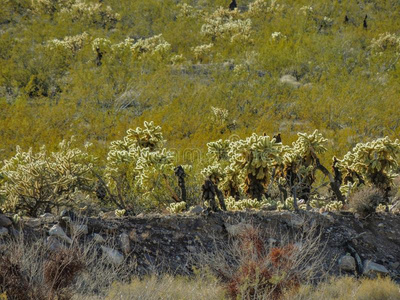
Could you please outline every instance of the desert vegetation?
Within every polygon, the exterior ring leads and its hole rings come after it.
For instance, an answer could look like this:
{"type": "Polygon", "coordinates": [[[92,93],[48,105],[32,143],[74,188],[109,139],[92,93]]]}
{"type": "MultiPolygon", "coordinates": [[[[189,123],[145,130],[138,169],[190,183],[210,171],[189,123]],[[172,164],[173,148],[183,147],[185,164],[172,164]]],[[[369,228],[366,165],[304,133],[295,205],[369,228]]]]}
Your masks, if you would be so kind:
{"type": "MultiPolygon", "coordinates": [[[[225,213],[258,212],[289,213],[300,218],[307,213],[329,216],[349,213],[363,221],[376,216],[396,216],[400,211],[400,120],[399,115],[400,5],[398,0],[328,1],[294,0],[164,0],[0,0],[0,217],[4,217],[0,232],[0,299],[67,299],[98,298],[119,299],[133,295],[138,299],[349,299],[349,290],[357,290],[353,299],[399,299],[397,285],[389,279],[326,278],[327,270],[321,267],[324,247],[318,229],[289,236],[274,247],[257,227],[248,226],[231,240],[230,250],[217,243],[214,249],[197,253],[186,273],[161,272],[157,267],[147,271],[139,270],[127,247],[115,252],[112,239],[101,246],[95,238],[80,234],[84,218],[122,219],[157,213],[168,218],[225,213]],[[60,218],[45,231],[50,239],[56,232],[62,246],[23,236],[26,221],[38,222],[47,216],[60,218]],[[111,264],[103,257],[106,252],[120,263],[111,264]],[[370,287],[382,286],[381,294],[370,287]],[[336,287],[348,292],[332,293],[336,287]]],[[[356,258],[351,244],[346,251],[356,258]]]]}

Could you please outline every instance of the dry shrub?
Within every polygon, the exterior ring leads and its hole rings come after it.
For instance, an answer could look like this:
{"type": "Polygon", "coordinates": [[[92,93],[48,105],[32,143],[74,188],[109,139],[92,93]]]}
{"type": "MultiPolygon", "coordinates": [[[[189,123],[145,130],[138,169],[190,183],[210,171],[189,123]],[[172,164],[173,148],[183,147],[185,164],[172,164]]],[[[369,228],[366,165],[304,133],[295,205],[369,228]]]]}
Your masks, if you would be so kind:
{"type": "Polygon", "coordinates": [[[276,247],[272,248],[267,251],[263,241],[259,232],[255,227],[248,228],[239,235],[239,246],[244,255],[236,271],[231,278],[228,279],[227,286],[228,295],[233,299],[243,298],[248,299],[258,299],[259,296],[268,295],[274,299],[278,299],[282,297],[284,291],[296,287],[299,281],[296,275],[288,275],[293,264],[294,252],[295,247],[291,244],[281,247],[276,247]]]}
{"type": "Polygon", "coordinates": [[[350,199],[349,204],[350,208],[354,211],[358,213],[362,216],[366,216],[374,212],[375,212],[376,208],[379,204],[384,202],[384,193],[380,189],[373,187],[364,187],[358,191],[359,192],[354,193],[350,199]]]}
{"type": "Polygon", "coordinates": [[[366,279],[359,280],[349,277],[344,277],[342,278],[334,278],[327,282],[321,283],[317,286],[307,285],[301,286],[299,290],[294,293],[287,294],[285,298],[287,300],[318,300],[322,299],[327,300],[396,300],[400,299],[400,286],[393,282],[390,278],[366,279]]]}
{"type": "Polygon", "coordinates": [[[59,299],[63,298],[70,299],[71,297],[66,289],[71,286],[74,281],[79,273],[84,269],[85,265],[81,255],[77,249],[70,248],[72,249],[60,249],[51,253],[47,261],[45,262],[43,271],[44,273],[44,283],[49,287],[52,294],[57,296],[59,299]]]}
{"type": "Polygon", "coordinates": [[[212,253],[203,253],[199,255],[199,264],[208,266],[222,282],[230,299],[281,299],[286,291],[295,289],[300,286],[300,282],[307,282],[314,279],[317,273],[323,268],[324,246],[320,240],[321,236],[313,226],[308,232],[303,232],[290,238],[282,235],[279,245],[272,247],[262,235],[259,229],[252,226],[243,226],[244,230],[228,243],[222,243],[216,246],[216,250],[212,253]]]}
{"type": "Polygon", "coordinates": [[[21,269],[20,264],[12,262],[10,258],[6,256],[2,256],[0,259],[0,293],[5,293],[8,300],[33,300],[31,299],[37,300],[44,299],[43,293],[41,289],[30,284],[28,279],[21,269]]]}

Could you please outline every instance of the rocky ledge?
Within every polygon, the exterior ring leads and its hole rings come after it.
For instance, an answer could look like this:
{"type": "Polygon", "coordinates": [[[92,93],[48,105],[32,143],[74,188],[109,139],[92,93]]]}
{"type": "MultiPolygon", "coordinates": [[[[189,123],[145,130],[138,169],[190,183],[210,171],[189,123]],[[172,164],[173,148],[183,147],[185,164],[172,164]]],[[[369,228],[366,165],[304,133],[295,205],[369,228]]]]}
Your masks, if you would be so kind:
{"type": "Polygon", "coordinates": [[[192,213],[173,215],[151,215],[118,218],[114,217],[82,218],[71,212],[65,212],[60,216],[46,214],[38,218],[23,218],[17,222],[8,215],[0,215],[0,251],[9,240],[21,238],[31,241],[42,239],[54,250],[77,242],[81,244],[91,242],[114,264],[120,264],[127,260],[136,260],[139,272],[143,273],[155,266],[178,272],[186,272],[190,267],[190,257],[202,251],[212,251],[217,243],[221,244],[228,243],[241,229],[249,224],[268,234],[264,235],[270,242],[278,244],[281,238],[306,232],[313,228],[321,235],[321,250],[326,252],[325,261],[332,275],[345,274],[372,276],[378,274],[390,276],[396,281],[400,281],[400,216],[383,213],[373,215],[365,219],[359,219],[354,214],[345,212],[335,213],[302,212],[298,214],[290,212],[272,212],[258,211],[209,213],[200,209],[192,213]]]}

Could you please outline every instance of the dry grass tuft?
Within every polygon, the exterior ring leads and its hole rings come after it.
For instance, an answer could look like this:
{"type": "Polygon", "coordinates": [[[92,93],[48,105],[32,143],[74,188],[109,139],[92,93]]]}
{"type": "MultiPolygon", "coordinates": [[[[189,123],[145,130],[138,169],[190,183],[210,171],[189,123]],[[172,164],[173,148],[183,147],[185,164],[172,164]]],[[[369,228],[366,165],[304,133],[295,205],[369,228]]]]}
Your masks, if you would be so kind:
{"type": "Polygon", "coordinates": [[[286,296],[285,300],[322,300],[320,299],[329,300],[400,300],[400,286],[396,284],[389,278],[368,279],[356,280],[355,278],[347,277],[342,278],[334,278],[327,282],[319,284],[317,287],[311,285],[301,286],[299,290],[286,296]]]}
{"type": "Polygon", "coordinates": [[[157,300],[161,299],[166,300],[178,300],[182,299],[189,300],[221,300],[226,299],[225,297],[223,288],[219,285],[217,280],[211,276],[190,278],[188,277],[175,277],[171,275],[165,275],[161,277],[151,276],[147,277],[142,280],[135,278],[128,284],[114,284],[111,288],[106,298],[108,300],[126,299],[145,300],[157,300]]]}
{"type": "Polygon", "coordinates": [[[384,202],[384,193],[377,188],[373,187],[363,187],[361,190],[353,194],[354,195],[350,198],[349,205],[352,210],[358,213],[362,216],[366,216],[374,212],[379,204],[384,202]]]}

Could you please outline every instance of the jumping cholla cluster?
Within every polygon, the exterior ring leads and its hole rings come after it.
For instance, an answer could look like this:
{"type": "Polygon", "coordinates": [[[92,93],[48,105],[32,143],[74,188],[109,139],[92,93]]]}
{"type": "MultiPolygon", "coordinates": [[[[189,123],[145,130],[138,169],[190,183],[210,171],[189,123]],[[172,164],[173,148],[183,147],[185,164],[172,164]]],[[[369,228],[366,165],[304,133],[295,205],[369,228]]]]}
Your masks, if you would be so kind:
{"type": "Polygon", "coordinates": [[[317,154],[323,153],[327,150],[326,147],[327,139],[324,138],[321,133],[316,130],[311,134],[298,133],[298,138],[292,145],[292,147],[285,146],[282,164],[281,163],[277,169],[277,173],[279,174],[279,183],[287,188],[292,194],[296,193],[296,197],[308,199],[308,195],[311,191],[311,187],[315,180],[315,175],[317,168],[317,154]]]}
{"type": "Polygon", "coordinates": [[[165,198],[165,192],[169,187],[169,175],[173,174],[173,154],[164,147],[165,141],[162,134],[160,126],[155,126],[153,122],[144,122],[144,128],[129,129],[126,136],[122,140],[118,140],[111,143],[107,158],[107,164],[105,176],[110,190],[118,200],[120,206],[133,209],[137,199],[140,198],[149,205],[159,205],[165,198]]]}
{"type": "Polygon", "coordinates": [[[119,21],[120,17],[119,13],[114,13],[110,6],[105,6],[101,3],[86,2],[82,0],[32,0],[32,9],[35,13],[52,15],[56,13],[59,13],[65,17],[70,18],[73,22],[78,21],[82,21],[97,24],[104,28],[108,26],[114,26],[119,21]]]}
{"type": "Polygon", "coordinates": [[[82,0],[75,0],[73,4],[69,6],[62,8],[60,12],[65,16],[69,17],[74,21],[78,21],[78,20],[92,23],[97,24],[104,28],[108,26],[113,26],[120,20],[120,16],[118,13],[114,13],[110,6],[105,6],[101,3],[94,3],[90,2],[88,3],[82,0]]]}
{"type": "Polygon", "coordinates": [[[271,35],[271,39],[274,41],[286,40],[284,39],[288,38],[280,32],[273,32],[271,35]]]}
{"type": "Polygon", "coordinates": [[[209,44],[206,44],[198,46],[192,48],[193,53],[194,53],[196,61],[203,62],[205,61],[210,54],[214,46],[213,42],[209,44]]]}
{"type": "Polygon", "coordinates": [[[350,192],[361,185],[366,184],[375,186],[388,193],[393,184],[393,180],[396,175],[398,164],[398,160],[400,156],[400,144],[398,140],[392,141],[387,137],[366,143],[359,143],[350,151],[343,158],[338,165],[343,175],[343,181],[342,192],[350,192]]]}
{"type": "Polygon", "coordinates": [[[249,42],[252,31],[252,24],[251,19],[246,19],[242,20],[240,13],[236,10],[231,11],[221,7],[212,14],[205,17],[205,22],[202,26],[201,30],[201,34],[209,38],[213,41],[220,39],[228,39],[232,42],[249,42]]]}
{"type": "Polygon", "coordinates": [[[49,41],[47,46],[48,46],[50,50],[61,49],[59,48],[64,49],[69,51],[73,53],[74,54],[83,48],[83,47],[87,41],[89,36],[86,32],[82,33],[82,34],[74,36],[68,36],[63,39],[64,40],[54,39],[50,41],[49,41]]]}
{"type": "Polygon", "coordinates": [[[384,51],[391,50],[395,50],[396,54],[400,55],[400,37],[395,34],[390,33],[386,32],[379,35],[378,38],[374,38],[371,42],[370,46],[374,53],[379,54],[377,55],[382,55],[384,51]]]}
{"type": "Polygon", "coordinates": [[[196,17],[200,14],[203,13],[192,6],[187,4],[188,3],[184,3],[182,4],[178,4],[179,11],[178,18],[192,18],[196,17]]]}
{"type": "Polygon", "coordinates": [[[285,6],[286,5],[280,4],[278,4],[276,0],[271,1],[271,2],[270,6],[266,0],[257,0],[249,4],[249,7],[248,14],[253,17],[254,16],[264,16],[265,13],[269,13],[278,12],[284,10],[285,6]]]}
{"type": "Polygon", "coordinates": [[[17,211],[25,213],[32,216],[36,216],[44,211],[53,207],[58,207],[71,204],[75,199],[74,195],[77,193],[85,193],[85,191],[90,191],[91,179],[91,173],[95,159],[85,151],[72,147],[73,140],[68,141],[64,141],[59,144],[59,150],[49,154],[44,147],[38,153],[34,153],[31,148],[28,152],[23,152],[20,147],[17,147],[15,156],[8,160],[4,160],[4,165],[0,172],[5,177],[0,192],[7,197],[3,207],[8,211],[17,211]]]}
{"type": "Polygon", "coordinates": [[[124,54],[130,52],[133,58],[138,59],[144,58],[146,56],[150,56],[162,58],[166,57],[168,53],[169,55],[171,45],[162,37],[162,34],[145,39],[140,39],[136,42],[130,38],[125,39],[124,41],[113,45],[109,39],[101,38],[96,38],[92,43],[92,48],[94,52],[98,55],[100,52],[103,56],[108,53],[111,53],[113,57],[124,54]]]}

